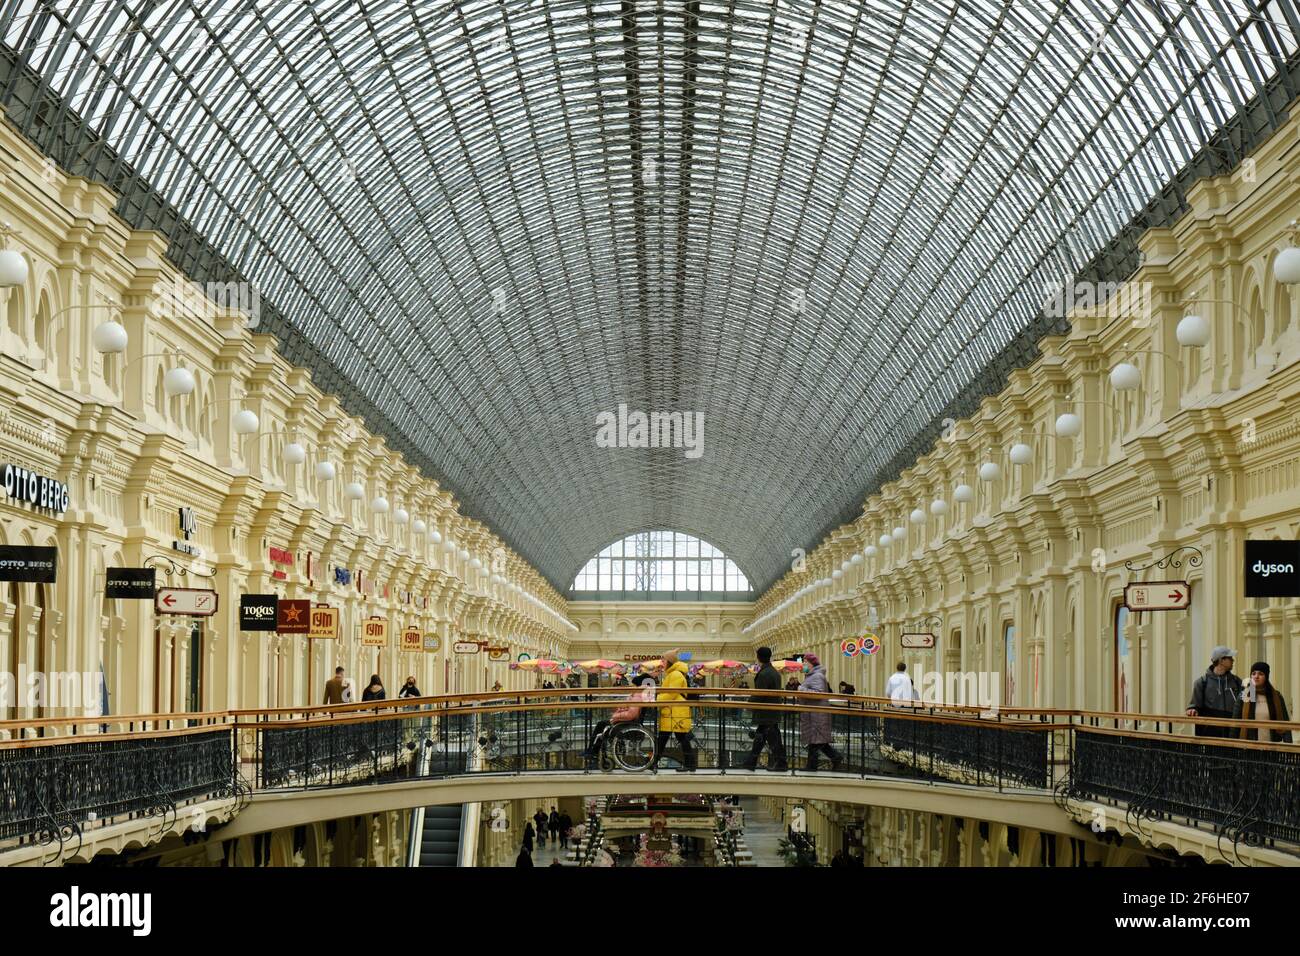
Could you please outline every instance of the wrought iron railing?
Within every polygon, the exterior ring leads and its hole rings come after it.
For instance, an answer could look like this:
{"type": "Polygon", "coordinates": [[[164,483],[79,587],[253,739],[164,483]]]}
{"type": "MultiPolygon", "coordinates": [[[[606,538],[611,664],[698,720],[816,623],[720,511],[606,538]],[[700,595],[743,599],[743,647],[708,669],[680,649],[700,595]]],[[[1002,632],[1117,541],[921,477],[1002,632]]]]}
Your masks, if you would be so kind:
{"type": "MultiPolygon", "coordinates": [[[[605,772],[583,754],[598,723],[625,704],[626,689],[589,689],[466,695],[312,708],[0,723],[0,843],[78,840],[87,826],[125,817],[174,814],[186,801],[258,790],[353,786],[484,773],[605,772]]],[[[1300,750],[1293,745],[1198,739],[1185,733],[1198,723],[1217,733],[1240,728],[1240,723],[1159,716],[1023,709],[984,714],[974,707],[900,706],[887,699],[687,688],[695,766],[701,771],[732,773],[749,761],[757,723],[775,724],[786,749],[787,773],[806,774],[808,717],[826,716],[839,774],[959,781],[977,786],[1055,791],[1063,798],[1093,799],[1123,806],[1136,823],[1163,816],[1214,827],[1238,845],[1258,841],[1300,845],[1300,750]]],[[[669,737],[655,772],[689,769],[678,739],[669,737]]],[[[642,703],[644,724],[657,736],[658,710],[672,702],[642,703]]],[[[774,768],[774,754],[765,747],[757,766],[774,768]]]]}

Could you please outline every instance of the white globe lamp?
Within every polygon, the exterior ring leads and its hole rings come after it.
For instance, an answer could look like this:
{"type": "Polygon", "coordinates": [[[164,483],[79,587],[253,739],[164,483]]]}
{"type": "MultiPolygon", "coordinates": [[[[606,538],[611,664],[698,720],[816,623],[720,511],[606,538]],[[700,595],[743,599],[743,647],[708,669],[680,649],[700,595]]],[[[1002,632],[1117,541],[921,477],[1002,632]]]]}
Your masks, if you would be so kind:
{"type": "Polygon", "coordinates": [[[1026,443],[1021,442],[1013,445],[1009,451],[1009,459],[1014,464],[1023,465],[1032,462],[1034,453],[1032,447],[1026,443]]]}
{"type": "Polygon", "coordinates": [[[21,286],[26,283],[29,273],[29,266],[24,256],[16,250],[6,249],[0,252],[0,287],[10,287],[21,286]]]}
{"type": "Polygon", "coordinates": [[[164,392],[170,397],[192,394],[197,384],[192,373],[186,367],[177,367],[169,370],[164,374],[163,385],[164,392]]]}
{"type": "Polygon", "coordinates": [[[1274,261],[1274,275],[1277,280],[1285,284],[1293,284],[1300,283],[1300,248],[1289,247],[1279,252],[1274,261]]]}
{"type": "Polygon", "coordinates": [[[949,510],[948,503],[942,499],[936,499],[930,503],[930,511],[932,515],[939,516],[943,516],[947,514],[949,510]]]}
{"type": "Polygon", "coordinates": [[[386,513],[389,509],[389,501],[381,495],[372,499],[370,506],[373,513],[386,513]]]}
{"type": "Polygon", "coordinates": [[[907,533],[905,527],[901,526],[896,526],[892,532],[892,540],[900,542],[906,539],[907,533]]]}
{"type": "Polygon", "coordinates": [[[393,512],[393,521],[399,525],[403,525],[407,523],[409,519],[409,514],[405,509],[398,507],[393,512]]]}
{"type": "Polygon", "coordinates": [[[352,482],[345,486],[344,494],[346,499],[353,500],[359,500],[363,498],[364,494],[364,487],[358,482],[352,482]]]}
{"type": "Polygon", "coordinates": [[[972,486],[963,483],[958,485],[954,490],[954,499],[958,502],[965,503],[973,501],[975,497],[975,492],[972,486]]]}
{"type": "Polygon", "coordinates": [[[1079,415],[1072,413],[1064,413],[1056,419],[1055,426],[1057,435],[1063,437],[1076,437],[1081,433],[1082,427],[1082,421],[1079,415]]]}
{"type": "Polygon", "coordinates": [[[291,442],[285,445],[283,452],[284,461],[288,464],[293,465],[297,465],[303,463],[306,459],[306,449],[302,444],[295,442],[291,442]]]}
{"type": "Polygon", "coordinates": [[[336,476],[336,469],[332,462],[328,461],[320,461],[315,468],[315,475],[318,480],[324,482],[333,481],[336,476]]]}
{"type": "Polygon", "coordinates": [[[240,435],[247,435],[255,433],[257,431],[259,424],[258,416],[250,410],[242,409],[232,418],[232,426],[235,432],[240,435]]]}
{"type": "Polygon", "coordinates": [[[129,337],[125,328],[118,322],[110,320],[97,325],[92,334],[92,344],[96,351],[102,354],[115,354],[123,352],[129,343],[129,337]]]}
{"type": "Polygon", "coordinates": [[[1209,343],[1211,335],[1211,328],[1209,323],[1204,317],[1194,314],[1190,314],[1183,317],[1179,322],[1175,329],[1176,338],[1181,346],[1197,348],[1203,347],[1209,343]]]}
{"type": "Polygon", "coordinates": [[[1128,391],[1136,389],[1141,385],[1141,372],[1136,366],[1130,363],[1119,363],[1112,370],[1110,374],[1110,381],[1113,388],[1120,391],[1128,391]]]}

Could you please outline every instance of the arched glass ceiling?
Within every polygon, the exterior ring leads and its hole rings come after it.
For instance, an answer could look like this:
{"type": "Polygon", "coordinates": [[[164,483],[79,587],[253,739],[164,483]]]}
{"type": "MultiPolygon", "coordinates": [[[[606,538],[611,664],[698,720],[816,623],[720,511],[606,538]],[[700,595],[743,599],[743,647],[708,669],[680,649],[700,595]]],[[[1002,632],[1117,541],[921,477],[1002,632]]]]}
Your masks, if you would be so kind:
{"type": "Polygon", "coordinates": [[[717,542],[765,587],[785,569],[786,555],[856,511],[863,495],[926,446],[941,415],[963,412],[1033,354],[1046,285],[1073,274],[1115,280],[1134,268],[1133,230],[1176,217],[1189,179],[1230,169],[1295,97],[1297,15],[1293,3],[1234,0],[936,0],[803,3],[771,0],[467,0],[458,4],[340,0],[0,0],[0,90],[8,118],[71,172],[101,177],[123,193],[123,216],[171,235],[171,256],[197,279],[250,279],[263,293],[263,325],[281,338],[285,352],[450,488],[555,583],[568,582],[597,546],[635,527],[680,527],[717,542]],[[705,432],[698,458],[675,448],[601,447],[596,417],[623,402],[632,410],[702,413],[705,432]]]}
{"type": "Polygon", "coordinates": [[[689,593],[714,592],[751,592],[749,581],[736,564],[721,551],[707,542],[680,532],[660,530],[639,532],[610,544],[584,565],[573,581],[571,592],[666,592],[689,593]]]}

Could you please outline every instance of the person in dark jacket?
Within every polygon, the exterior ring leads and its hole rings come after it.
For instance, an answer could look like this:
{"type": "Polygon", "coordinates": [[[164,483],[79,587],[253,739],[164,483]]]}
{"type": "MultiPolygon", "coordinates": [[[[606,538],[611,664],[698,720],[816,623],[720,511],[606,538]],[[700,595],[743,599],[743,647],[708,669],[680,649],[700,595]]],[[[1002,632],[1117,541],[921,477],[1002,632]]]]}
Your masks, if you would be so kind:
{"type": "MultiPolygon", "coordinates": [[[[1226,646],[1217,646],[1211,652],[1211,666],[1194,682],[1191,698],[1186,712],[1186,716],[1231,719],[1241,693],[1242,681],[1231,671],[1235,660],[1235,652],[1226,646]]],[[[1203,726],[1198,724],[1195,729],[1196,736],[1225,737],[1232,735],[1229,727],[1203,726]]]]}
{"type": "Polygon", "coordinates": [[[532,818],[536,822],[537,826],[536,830],[537,836],[541,846],[545,847],[547,835],[548,818],[544,810],[540,806],[532,818]]]}
{"type": "Polygon", "coordinates": [[[548,820],[548,832],[553,843],[559,841],[560,831],[560,816],[555,806],[552,805],[548,820]]]}
{"type": "MultiPolygon", "coordinates": [[[[531,822],[526,822],[523,840],[523,848],[531,855],[534,844],[534,829],[531,822]]],[[[532,865],[530,861],[527,865],[532,865]]]]}
{"type": "Polygon", "coordinates": [[[529,844],[525,843],[521,848],[517,857],[515,867],[534,867],[532,860],[529,844]]]}
{"type": "MultiPolygon", "coordinates": [[[[1285,699],[1271,684],[1269,663],[1258,662],[1252,665],[1248,686],[1243,691],[1244,701],[1239,696],[1234,708],[1233,718],[1249,721],[1290,721],[1285,699]]],[[[1269,739],[1273,742],[1292,743],[1292,731],[1269,730],[1269,739]]],[[[1259,740],[1259,732],[1255,728],[1242,727],[1238,733],[1242,739],[1259,740]]]]}
{"type": "Polygon", "coordinates": [[[850,696],[856,695],[856,690],[855,686],[845,681],[839,681],[839,693],[843,695],[850,696]]]}
{"type": "Polygon", "coordinates": [[[365,701],[382,700],[386,699],[386,693],[381,680],[378,674],[373,674],[370,683],[363,693],[362,700],[365,701]]]}
{"type": "MultiPolygon", "coordinates": [[[[768,769],[774,771],[788,771],[786,754],[779,728],[779,711],[755,710],[756,728],[751,752],[743,765],[744,769],[755,770],[764,746],[770,747],[771,754],[768,769]]],[[[754,689],[759,690],[781,690],[781,676],[771,664],[771,648],[761,647],[756,651],[760,668],[754,679],[754,689]]],[[[750,702],[763,703],[778,703],[781,699],[755,695],[750,702]]]]}
{"type": "Polygon", "coordinates": [[[421,697],[422,695],[417,685],[414,676],[408,676],[407,680],[399,692],[399,698],[421,697]]]}
{"type": "Polygon", "coordinates": [[[559,823],[559,827],[560,845],[562,849],[567,849],[570,835],[574,824],[571,817],[566,810],[560,814],[559,823]]]}

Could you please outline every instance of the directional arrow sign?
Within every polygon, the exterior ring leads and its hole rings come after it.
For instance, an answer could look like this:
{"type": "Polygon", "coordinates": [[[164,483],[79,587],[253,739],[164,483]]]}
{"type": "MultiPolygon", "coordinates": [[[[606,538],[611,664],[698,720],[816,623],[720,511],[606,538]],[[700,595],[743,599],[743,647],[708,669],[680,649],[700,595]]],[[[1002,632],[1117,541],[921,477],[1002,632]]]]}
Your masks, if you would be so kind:
{"type": "Polygon", "coordinates": [[[215,591],[207,589],[161,588],[155,593],[155,611],[160,614],[191,616],[213,616],[218,610],[218,597],[215,591]]]}
{"type": "Polygon", "coordinates": [[[1179,610],[1188,608],[1190,601],[1190,584],[1185,581],[1168,581],[1164,582],[1151,582],[1127,585],[1124,594],[1125,606],[1131,611],[1137,612],[1179,610]]]}

